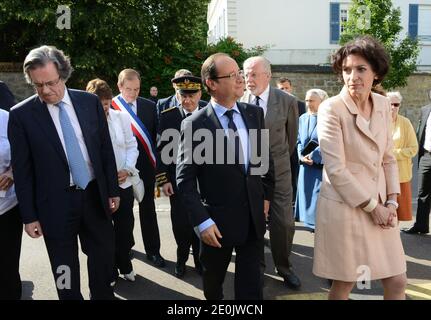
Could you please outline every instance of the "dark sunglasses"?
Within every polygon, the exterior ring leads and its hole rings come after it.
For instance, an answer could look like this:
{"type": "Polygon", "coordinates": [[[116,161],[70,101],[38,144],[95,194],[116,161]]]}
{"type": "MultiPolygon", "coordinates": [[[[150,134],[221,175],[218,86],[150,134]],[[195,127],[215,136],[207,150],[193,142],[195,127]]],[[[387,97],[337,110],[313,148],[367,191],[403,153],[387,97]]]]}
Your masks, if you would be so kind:
{"type": "Polygon", "coordinates": [[[391,105],[395,107],[399,107],[400,105],[400,103],[391,103],[391,105]]]}

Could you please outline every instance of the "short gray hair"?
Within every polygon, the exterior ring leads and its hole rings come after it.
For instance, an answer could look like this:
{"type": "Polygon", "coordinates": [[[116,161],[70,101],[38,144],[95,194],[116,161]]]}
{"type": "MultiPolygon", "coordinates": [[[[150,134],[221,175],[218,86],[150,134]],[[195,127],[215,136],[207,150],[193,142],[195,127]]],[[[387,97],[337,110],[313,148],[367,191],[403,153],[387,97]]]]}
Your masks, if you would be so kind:
{"type": "Polygon", "coordinates": [[[69,79],[72,73],[73,69],[70,62],[70,58],[65,55],[63,51],[56,48],[57,47],[44,45],[30,51],[26,57],[23,64],[23,69],[26,81],[30,84],[32,84],[31,78],[28,71],[44,66],[50,62],[54,63],[58,71],[60,78],[65,82],[69,79]]]}
{"type": "Polygon", "coordinates": [[[401,103],[402,102],[403,98],[399,91],[394,91],[396,92],[388,92],[386,93],[386,97],[389,98],[393,97],[398,99],[401,103]]]}
{"type": "Polygon", "coordinates": [[[314,95],[321,99],[322,102],[327,99],[329,98],[327,92],[321,89],[316,88],[312,88],[314,89],[311,89],[306,92],[306,96],[309,95],[314,95]]]}
{"type": "Polygon", "coordinates": [[[271,65],[270,61],[266,58],[262,56],[254,56],[245,60],[243,64],[243,68],[245,69],[247,65],[253,63],[257,62],[261,62],[264,68],[265,72],[269,75],[271,75],[271,65]]]}

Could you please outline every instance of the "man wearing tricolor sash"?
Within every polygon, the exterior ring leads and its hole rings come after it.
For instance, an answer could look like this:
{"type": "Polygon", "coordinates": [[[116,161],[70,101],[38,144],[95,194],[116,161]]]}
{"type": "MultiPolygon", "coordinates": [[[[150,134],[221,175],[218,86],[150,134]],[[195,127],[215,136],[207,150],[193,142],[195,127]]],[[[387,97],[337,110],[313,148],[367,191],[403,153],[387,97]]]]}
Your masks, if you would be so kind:
{"type": "Polygon", "coordinates": [[[139,212],[142,236],[147,259],[157,267],[161,267],[165,266],[165,262],[163,258],[160,254],[160,238],[154,200],[154,196],[156,161],[156,154],[155,150],[157,131],[157,115],[155,103],[151,100],[139,97],[140,87],[140,76],[138,72],[132,69],[125,69],[119,73],[117,85],[121,93],[112,100],[113,108],[128,113],[130,117],[132,125],[132,130],[138,142],[139,155],[136,166],[139,171],[139,174],[144,183],[146,191],[144,198],[139,204],[139,212]]]}

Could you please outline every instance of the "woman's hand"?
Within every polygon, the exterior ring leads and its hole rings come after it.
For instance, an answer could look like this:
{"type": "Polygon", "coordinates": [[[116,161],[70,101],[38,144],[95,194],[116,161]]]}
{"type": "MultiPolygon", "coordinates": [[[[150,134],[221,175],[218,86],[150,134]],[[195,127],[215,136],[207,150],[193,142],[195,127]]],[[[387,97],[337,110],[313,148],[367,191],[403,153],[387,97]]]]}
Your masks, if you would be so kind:
{"type": "Polygon", "coordinates": [[[313,165],[314,162],[313,161],[310,157],[310,154],[309,154],[305,156],[300,160],[304,163],[310,166],[313,165]]]}
{"type": "Polygon", "coordinates": [[[375,209],[370,213],[374,223],[381,226],[384,229],[388,229],[393,226],[393,221],[392,223],[393,218],[393,214],[391,210],[379,203],[375,209]]]}
{"type": "Polygon", "coordinates": [[[396,209],[395,205],[388,203],[386,206],[390,212],[390,216],[388,221],[388,225],[390,225],[392,227],[396,227],[397,225],[397,207],[396,209]]]}

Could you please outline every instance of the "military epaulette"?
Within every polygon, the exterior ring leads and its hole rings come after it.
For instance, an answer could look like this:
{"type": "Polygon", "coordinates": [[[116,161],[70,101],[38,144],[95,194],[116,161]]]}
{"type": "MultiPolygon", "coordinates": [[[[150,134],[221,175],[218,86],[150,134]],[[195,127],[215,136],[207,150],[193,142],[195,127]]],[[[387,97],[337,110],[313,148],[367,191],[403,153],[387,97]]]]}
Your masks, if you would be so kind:
{"type": "Polygon", "coordinates": [[[161,187],[164,184],[170,181],[168,180],[167,176],[167,173],[165,172],[162,173],[160,173],[156,175],[156,182],[157,186],[161,187]]]}
{"type": "Polygon", "coordinates": [[[171,107],[162,111],[161,114],[163,114],[167,112],[177,108],[178,107],[175,106],[171,107]]]}

